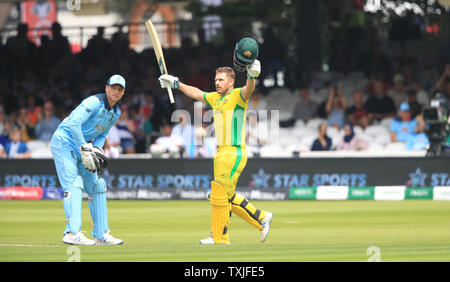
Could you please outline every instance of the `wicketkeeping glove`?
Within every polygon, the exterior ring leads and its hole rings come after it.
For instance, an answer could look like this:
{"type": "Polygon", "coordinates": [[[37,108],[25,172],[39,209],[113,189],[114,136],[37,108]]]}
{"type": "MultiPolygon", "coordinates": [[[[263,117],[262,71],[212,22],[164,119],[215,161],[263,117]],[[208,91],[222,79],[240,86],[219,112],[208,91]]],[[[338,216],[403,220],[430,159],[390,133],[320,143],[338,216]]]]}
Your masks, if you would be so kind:
{"type": "Polygon", "coordinates": [[[86,169],[90,171],[95,173],[100,164],[98,159],[96,155],[93,150],[94,149],[92,143],[83,144],[80,148],[82,162],[86,169]]]}
{"type": "Polygon", "coordinates": [[[105,170],[108,165],[108,159],[105,155],[103,149],[97,146],[93,146],[93,151],[98,161],[98,164],[96,168],[97,173],[101,173],[105,170]]]}
{"type": "Polygon", "coordinates": [[[169,86],[173,89],[178,89],[179,87],[179,78],[171,75],[165,74],[159,77],[161,88],[166,88],[169,86]]]}
{"type": "Polygon", "coordinates": [[[260,74],[261,70],[261,65],[259,60],[255,59],[255,60],[251,65],[247,66],[247,77],[251,79],[257,78],[260,74]]]}

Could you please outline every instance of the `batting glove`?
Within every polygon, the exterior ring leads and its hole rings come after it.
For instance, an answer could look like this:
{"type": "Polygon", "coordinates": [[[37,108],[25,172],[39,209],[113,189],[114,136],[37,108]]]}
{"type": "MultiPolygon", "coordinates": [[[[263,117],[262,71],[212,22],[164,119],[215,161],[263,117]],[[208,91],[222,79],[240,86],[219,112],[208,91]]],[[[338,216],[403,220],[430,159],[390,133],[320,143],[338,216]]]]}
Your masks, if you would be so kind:
{"type": "Polygon", "coordinates": [[[255,60],[251,65],[247,66],[247,76],[249,79],[253,79],[258,77],[260,75],[261,69],[261,65],[259,60],[255,59],[255,60]]]}
{"type": "Polygon", "coordinates": [[[165,74],[159,77],[160,84],[162,88],[166,88],[170,86],[173,89],[178,89],[179,87],[179,78],[171,75],[165,74]]]}

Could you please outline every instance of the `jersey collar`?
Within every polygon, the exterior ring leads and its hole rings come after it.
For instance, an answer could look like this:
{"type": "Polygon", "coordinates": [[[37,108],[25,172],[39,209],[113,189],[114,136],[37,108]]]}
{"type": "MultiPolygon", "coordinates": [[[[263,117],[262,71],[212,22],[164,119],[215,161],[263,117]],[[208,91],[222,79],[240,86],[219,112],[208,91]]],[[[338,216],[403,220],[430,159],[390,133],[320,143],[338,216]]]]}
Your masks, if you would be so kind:
{"type": "MultiPolygon", "coordinates": [[[[108,101],[106,94],[107,93],[103,93],[103,95],[101,95],[101,101],[103,101],[105,105],[105,107],[109,112],[111,109],[111,108],[108,101]]],[[[118,103],[116,103],[113,108],[114,112],[116,112],[118,108],[118,103]]]]}
{"type": "Polygon", "coordinates": [[[222,96],[219,100],[220,101],[226,96],[230,94],[234,89],[231,90],[227,93],[222,96]]]}

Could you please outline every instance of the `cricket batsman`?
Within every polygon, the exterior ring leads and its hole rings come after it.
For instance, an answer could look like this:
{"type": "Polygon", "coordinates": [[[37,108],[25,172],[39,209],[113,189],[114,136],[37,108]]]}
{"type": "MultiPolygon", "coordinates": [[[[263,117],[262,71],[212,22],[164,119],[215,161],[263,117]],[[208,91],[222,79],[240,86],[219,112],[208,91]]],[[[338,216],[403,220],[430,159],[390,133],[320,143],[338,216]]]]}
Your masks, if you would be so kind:
{"type": "Polygon", "coordinates": [[[211,191],[208,198],[212,207],[211,222],[211,236],[205,239],[200,240],[200,244],[230,244],[228,226],[231,213],[236,214],[260,231],[260,242],[264,242],[267,237],[272,220],[272,213],[258,209],[244,197],[235,191],[237,181],[247,162],[247,155],[245,141],[246,112],[249,100],[255,88],[255,79],[259,76],[261,69],[260,62],[256,59],[258,55],[258,44],[253,38],[243,38],[236,45],[233,58],[234,67],[239,71],[247,71],[246,85],[241,88],[234,88],[235,76],[234,70],[229,67],[220,67],[216,69],[215,80],[216,92],[205,92],[193,86],[187,85],[179,81],[177,77],[166,74],[159,76],[160,84],[163,89],[169,86],[174,89],[178,89],[188,96],[198,101],[205,102],[213,109],[214,125],[218,144],[217,153],[214,158],[214,179],[211,183],[211,191]]]}
{"type": "Polygon", "coordinates": [[[105,86],[105,93],[93,95],[83,100],[80,105],[73,110],[69,116],[62,121],[52,136],[50,147],[53,155],[58,177],[64,192],[63,204],[67,223],[64,231],[63,242],[68,244],[79,245],[116,245],[123,244],[123,240],[115,238],[109,232],[107,211],[106,194],[107,189],[105,180],[97,175],[106,167],[108,162],[102,149],[106,138],[111,128],[120,117],[121,113],[117,103],[125,93],[125,79],[119,75],[112,75],[105,86]],[[81,232],[82,212],[82,194],[83,190],[89,195],[88,203],[94,226],[92,234],[94,240],[88,238],[81,232]]]}

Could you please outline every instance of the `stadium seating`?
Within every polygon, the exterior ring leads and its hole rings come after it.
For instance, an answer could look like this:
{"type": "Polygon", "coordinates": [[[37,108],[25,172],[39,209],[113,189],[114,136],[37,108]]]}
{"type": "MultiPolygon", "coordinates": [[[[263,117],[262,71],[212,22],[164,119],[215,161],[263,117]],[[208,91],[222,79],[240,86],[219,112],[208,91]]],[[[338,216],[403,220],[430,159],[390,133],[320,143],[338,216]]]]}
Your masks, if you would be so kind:
{"type": "MultiPolygon", "coordinates": [[[[369,148],[363,152],[339,152],[335,151],[325,152],[310,152],[311,145],[317,137],[319,125],[328,121],[322,118],[315,118],[306,122],[301,120],[297,120],[292,127],[284,128],[278,128],[278,138],[271,139],[267,145],[260,148],[261,157],[292,157],[294,152],[300,152],[300,156],[364,156],[375,157],[379,156],[424,155],[426,152],[406,152],[404,143],[391,143],[389,127],[394,118],[386,118],[369,126],[365,129],[359,126],[354,127],[355,134],[369,142],[369,148]]],[[[300,98],[297,91],[291,91],[286,88],[278,88],[270,91],[266,97],[266,101],[268,106],[268,110],[279,110],[279,120],[286,120],[291,117],[291,113],[295,104],[300,98]]],[[[339,80],[347,101],[351,104],[352,97],[354,90],[362,90],[368,81],[361,72],[353,72],[343,77],[339,80]]],[[[344,136],[344,131],[332,127],[328,127],[327,134],[332,140],[332,150],[335,150],[337,146],[344,136]]],[[[310,89],[310,98],[318,103],[323,102],[328,96],[328,87],[323,87],[316,89],[310,89]]]]}

